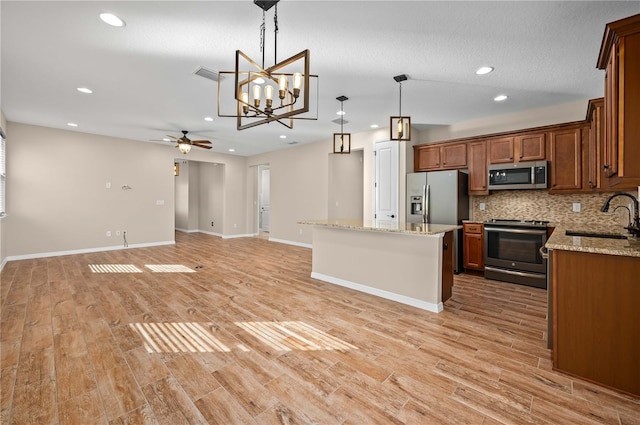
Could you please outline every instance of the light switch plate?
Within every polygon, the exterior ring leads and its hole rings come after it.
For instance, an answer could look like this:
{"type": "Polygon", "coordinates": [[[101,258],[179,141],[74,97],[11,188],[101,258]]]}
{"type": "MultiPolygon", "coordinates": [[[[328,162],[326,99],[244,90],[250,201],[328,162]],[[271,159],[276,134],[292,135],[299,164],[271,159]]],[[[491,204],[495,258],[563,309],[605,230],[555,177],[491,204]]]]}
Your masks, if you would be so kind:
{"type": "Polygon", "coordinates": [[[578,202],[574,202],[573,205],[573,209],[572,207],[573,212],[580,212],[581,210],[581,204],[578,202]]]}

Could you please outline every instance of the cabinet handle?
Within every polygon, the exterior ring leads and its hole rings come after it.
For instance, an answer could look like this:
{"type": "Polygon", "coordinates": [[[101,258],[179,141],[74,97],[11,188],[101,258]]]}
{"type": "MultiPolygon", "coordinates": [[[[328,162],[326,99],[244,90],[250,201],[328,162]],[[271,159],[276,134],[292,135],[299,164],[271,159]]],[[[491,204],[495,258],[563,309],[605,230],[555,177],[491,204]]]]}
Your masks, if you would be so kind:
{"type": "Polygon", "coordinates": [[[609,165],[603,164],[603,169],[606,170],[609,168],[609,165]]]}

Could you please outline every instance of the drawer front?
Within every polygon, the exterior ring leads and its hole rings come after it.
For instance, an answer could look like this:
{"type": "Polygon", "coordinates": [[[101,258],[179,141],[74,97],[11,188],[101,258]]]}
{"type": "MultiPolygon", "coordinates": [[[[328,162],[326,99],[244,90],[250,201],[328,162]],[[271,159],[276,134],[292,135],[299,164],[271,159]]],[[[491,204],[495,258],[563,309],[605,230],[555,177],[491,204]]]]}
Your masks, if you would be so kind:
{"type": "Polygon", "coordinates": [[[477,234],[481,234],[483,230],[482,228],[482,224],[463,223],[463,229],[465,233],[477,234]]]}

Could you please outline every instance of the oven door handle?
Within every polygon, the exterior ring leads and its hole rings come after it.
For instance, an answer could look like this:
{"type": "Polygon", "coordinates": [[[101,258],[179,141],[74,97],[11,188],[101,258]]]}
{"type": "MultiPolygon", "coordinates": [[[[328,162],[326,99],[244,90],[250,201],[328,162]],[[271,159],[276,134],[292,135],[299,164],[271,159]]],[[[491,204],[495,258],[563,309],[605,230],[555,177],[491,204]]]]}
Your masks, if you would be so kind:
{"type": "Polygon", "coordinates": [[[516,233],[523,234],[546,235],[547,231],[546,229],[522,229],[518,228],[498,227],[490,227],[485,225],[484,229],[486,233],[492,231],[497,232],[516,233]]]}

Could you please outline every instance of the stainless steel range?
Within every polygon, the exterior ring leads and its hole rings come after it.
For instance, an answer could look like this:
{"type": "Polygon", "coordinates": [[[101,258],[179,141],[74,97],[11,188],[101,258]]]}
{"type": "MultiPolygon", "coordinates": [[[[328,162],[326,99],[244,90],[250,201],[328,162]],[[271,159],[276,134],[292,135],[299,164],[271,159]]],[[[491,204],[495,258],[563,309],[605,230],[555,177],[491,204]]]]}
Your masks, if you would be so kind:
{"type": "Polygon", "coordinates": [[[498,280],[547,289],[547,260],[542,256],[540,249],[545,245],[547,238],[547,221],[537,220],[526,220],[492,219],[484,223],[485,241],[485,278],[498,280]]]}

